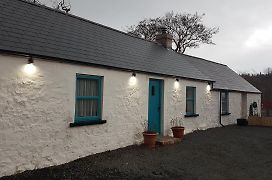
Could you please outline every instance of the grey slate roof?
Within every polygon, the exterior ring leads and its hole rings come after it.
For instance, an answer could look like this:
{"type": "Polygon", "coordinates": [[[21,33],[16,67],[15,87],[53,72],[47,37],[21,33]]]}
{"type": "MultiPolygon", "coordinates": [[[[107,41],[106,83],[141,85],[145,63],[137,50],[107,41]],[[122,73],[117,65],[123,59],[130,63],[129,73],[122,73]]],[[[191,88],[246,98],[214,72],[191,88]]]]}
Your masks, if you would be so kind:
{"type": "Polygon", "coordinates": [[[130,70],[174,76],[207,81],[215,81],[214,88],[260,93],[258,90],[226,66],[201,59],[185,55],[181,55],[171,50],[166,49],[157,43],[151,42],[127,35],[127,34],[113,29],[75,16],[66,14],[46,7],[36,5],[19,0],[0,0],[0,50],[5,51],[36,55],[86,63],[130,70]]]}
{"type": "Polygon", "coordinates": [[[227,66],[225,65],[212,62],[205,60],[201,60],[197,58],[193,57],[188,57],[187,55],[186,59],[190,62],[198,69],[204,74],[215,81],[214,86],[215,89],[233,90],[238,91],[252,92],[256,93],[260,93],[261,92],[247,81],[237,74],[231,69],[227,66]]]}

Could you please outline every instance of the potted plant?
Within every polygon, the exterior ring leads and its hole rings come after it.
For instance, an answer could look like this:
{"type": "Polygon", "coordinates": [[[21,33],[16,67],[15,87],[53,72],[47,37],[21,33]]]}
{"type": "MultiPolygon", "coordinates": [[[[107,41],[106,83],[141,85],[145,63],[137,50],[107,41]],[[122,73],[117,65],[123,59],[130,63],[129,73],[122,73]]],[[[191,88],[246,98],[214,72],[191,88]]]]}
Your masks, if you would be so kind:
{"type": "Polygon", "coordinates": [[[145,120],[143,124],[144,128],[143,136],[144,138],[144,145],[149,148],[155,148],[157,136],[157,133],[152,131],[149,131],[148,128],[148,120],[145,120]]]}
{"type": "Polygon", "coordinates": [[[172,128],[171,129],[173,133],[173,135],[176,139],[177,138],[183,139],[184,135],[184,127],[182,125],[182,118],[176,117],[177,118],[172,118],[171,121],[172,128]]]}

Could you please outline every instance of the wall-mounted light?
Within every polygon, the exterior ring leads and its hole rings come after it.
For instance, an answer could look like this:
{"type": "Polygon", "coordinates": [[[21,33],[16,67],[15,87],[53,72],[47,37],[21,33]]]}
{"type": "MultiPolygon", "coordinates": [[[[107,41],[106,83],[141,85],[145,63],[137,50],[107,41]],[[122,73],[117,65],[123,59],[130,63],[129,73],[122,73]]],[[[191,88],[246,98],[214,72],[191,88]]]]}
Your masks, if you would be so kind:
{"type": "Polygon", "coordinates": [[[137,82],[136,75],[135,71],[134,73],[133,71],[132,75],[129,80],[129,85],[131,86],[135,86],[137,82]]]}
{"type": "Polygon", "coordinates": [[[207,85],[206,90],[209,91],[211,90],[211,86],[209,85],[207,85]]]}
{"type": "Polygon", "coordinates": [[[34,60],[32,56],[31,55],[28,59],[28,63],[24,66],[24,72],[29,75],[33,75],[37,70],[34,64],[33,65],[34,61],[34,60]]]}
{"type": "Polygon", "coordinates": [[[28,64],[33,64],[34,62],[33,57],[31,55],[28,59],[28,64]]]}
{"type": "Polygon", "coordinates": [[[207,91],[209,92],[212,88],[213,85],[212,82],[208,82],[208,84],[206,88],[207,91]]]}
{"type": "Polygon", "coordinates": [[[179,80],[177,77],[174,83],[174,88],[177,89],[180,87],[179,80]]]}

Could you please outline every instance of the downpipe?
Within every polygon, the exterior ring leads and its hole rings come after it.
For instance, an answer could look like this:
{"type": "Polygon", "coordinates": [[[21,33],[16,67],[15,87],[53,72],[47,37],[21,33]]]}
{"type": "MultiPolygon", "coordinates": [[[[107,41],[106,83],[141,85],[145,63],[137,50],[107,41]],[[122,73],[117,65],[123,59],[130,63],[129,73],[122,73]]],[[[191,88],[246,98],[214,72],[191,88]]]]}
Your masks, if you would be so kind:
{"type": "Polygon", "coordinates": [[[219,111],[219,123],[222,127],[226,127],[222,124],[222,112],[221,114],[222,110],[222,100],[221,95],[222,97],[221,92],[220,90],[219,95],[219,103],[220,101],[219,106],[220,106],[219,111]]]}

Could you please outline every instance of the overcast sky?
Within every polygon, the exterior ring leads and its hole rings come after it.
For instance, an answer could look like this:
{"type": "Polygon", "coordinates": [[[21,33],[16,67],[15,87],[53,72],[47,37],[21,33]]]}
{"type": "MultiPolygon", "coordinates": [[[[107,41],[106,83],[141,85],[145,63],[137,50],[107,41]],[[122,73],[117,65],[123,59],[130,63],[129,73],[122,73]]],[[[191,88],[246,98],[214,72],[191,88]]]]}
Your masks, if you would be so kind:
{"type": "MultiPolygon", "coordinates": [[[[216,45],[203,45],[199,48],[186,50],[185,54],[201,57],[210,60],[226,64],[238,73],[249,72],[254,73],[263,72],[265,68],[272,67],[272,0],[239,0],[235,1],[225,0],[162,0],[116,0],[112,1],[106,0],[70,0],[72,12],[70,13],[113,28],[124,31],[127,26],[135,24],[144,18],[163,16],[168,11],[193,13],[197,12],[200,14],[205,13],[204,22],[207,26],[216,27],[220,28],[219,33],[212,38],[216,45]]],[[[52,0],[40,0],[46,2],[49,7],[52,0]]]]}

